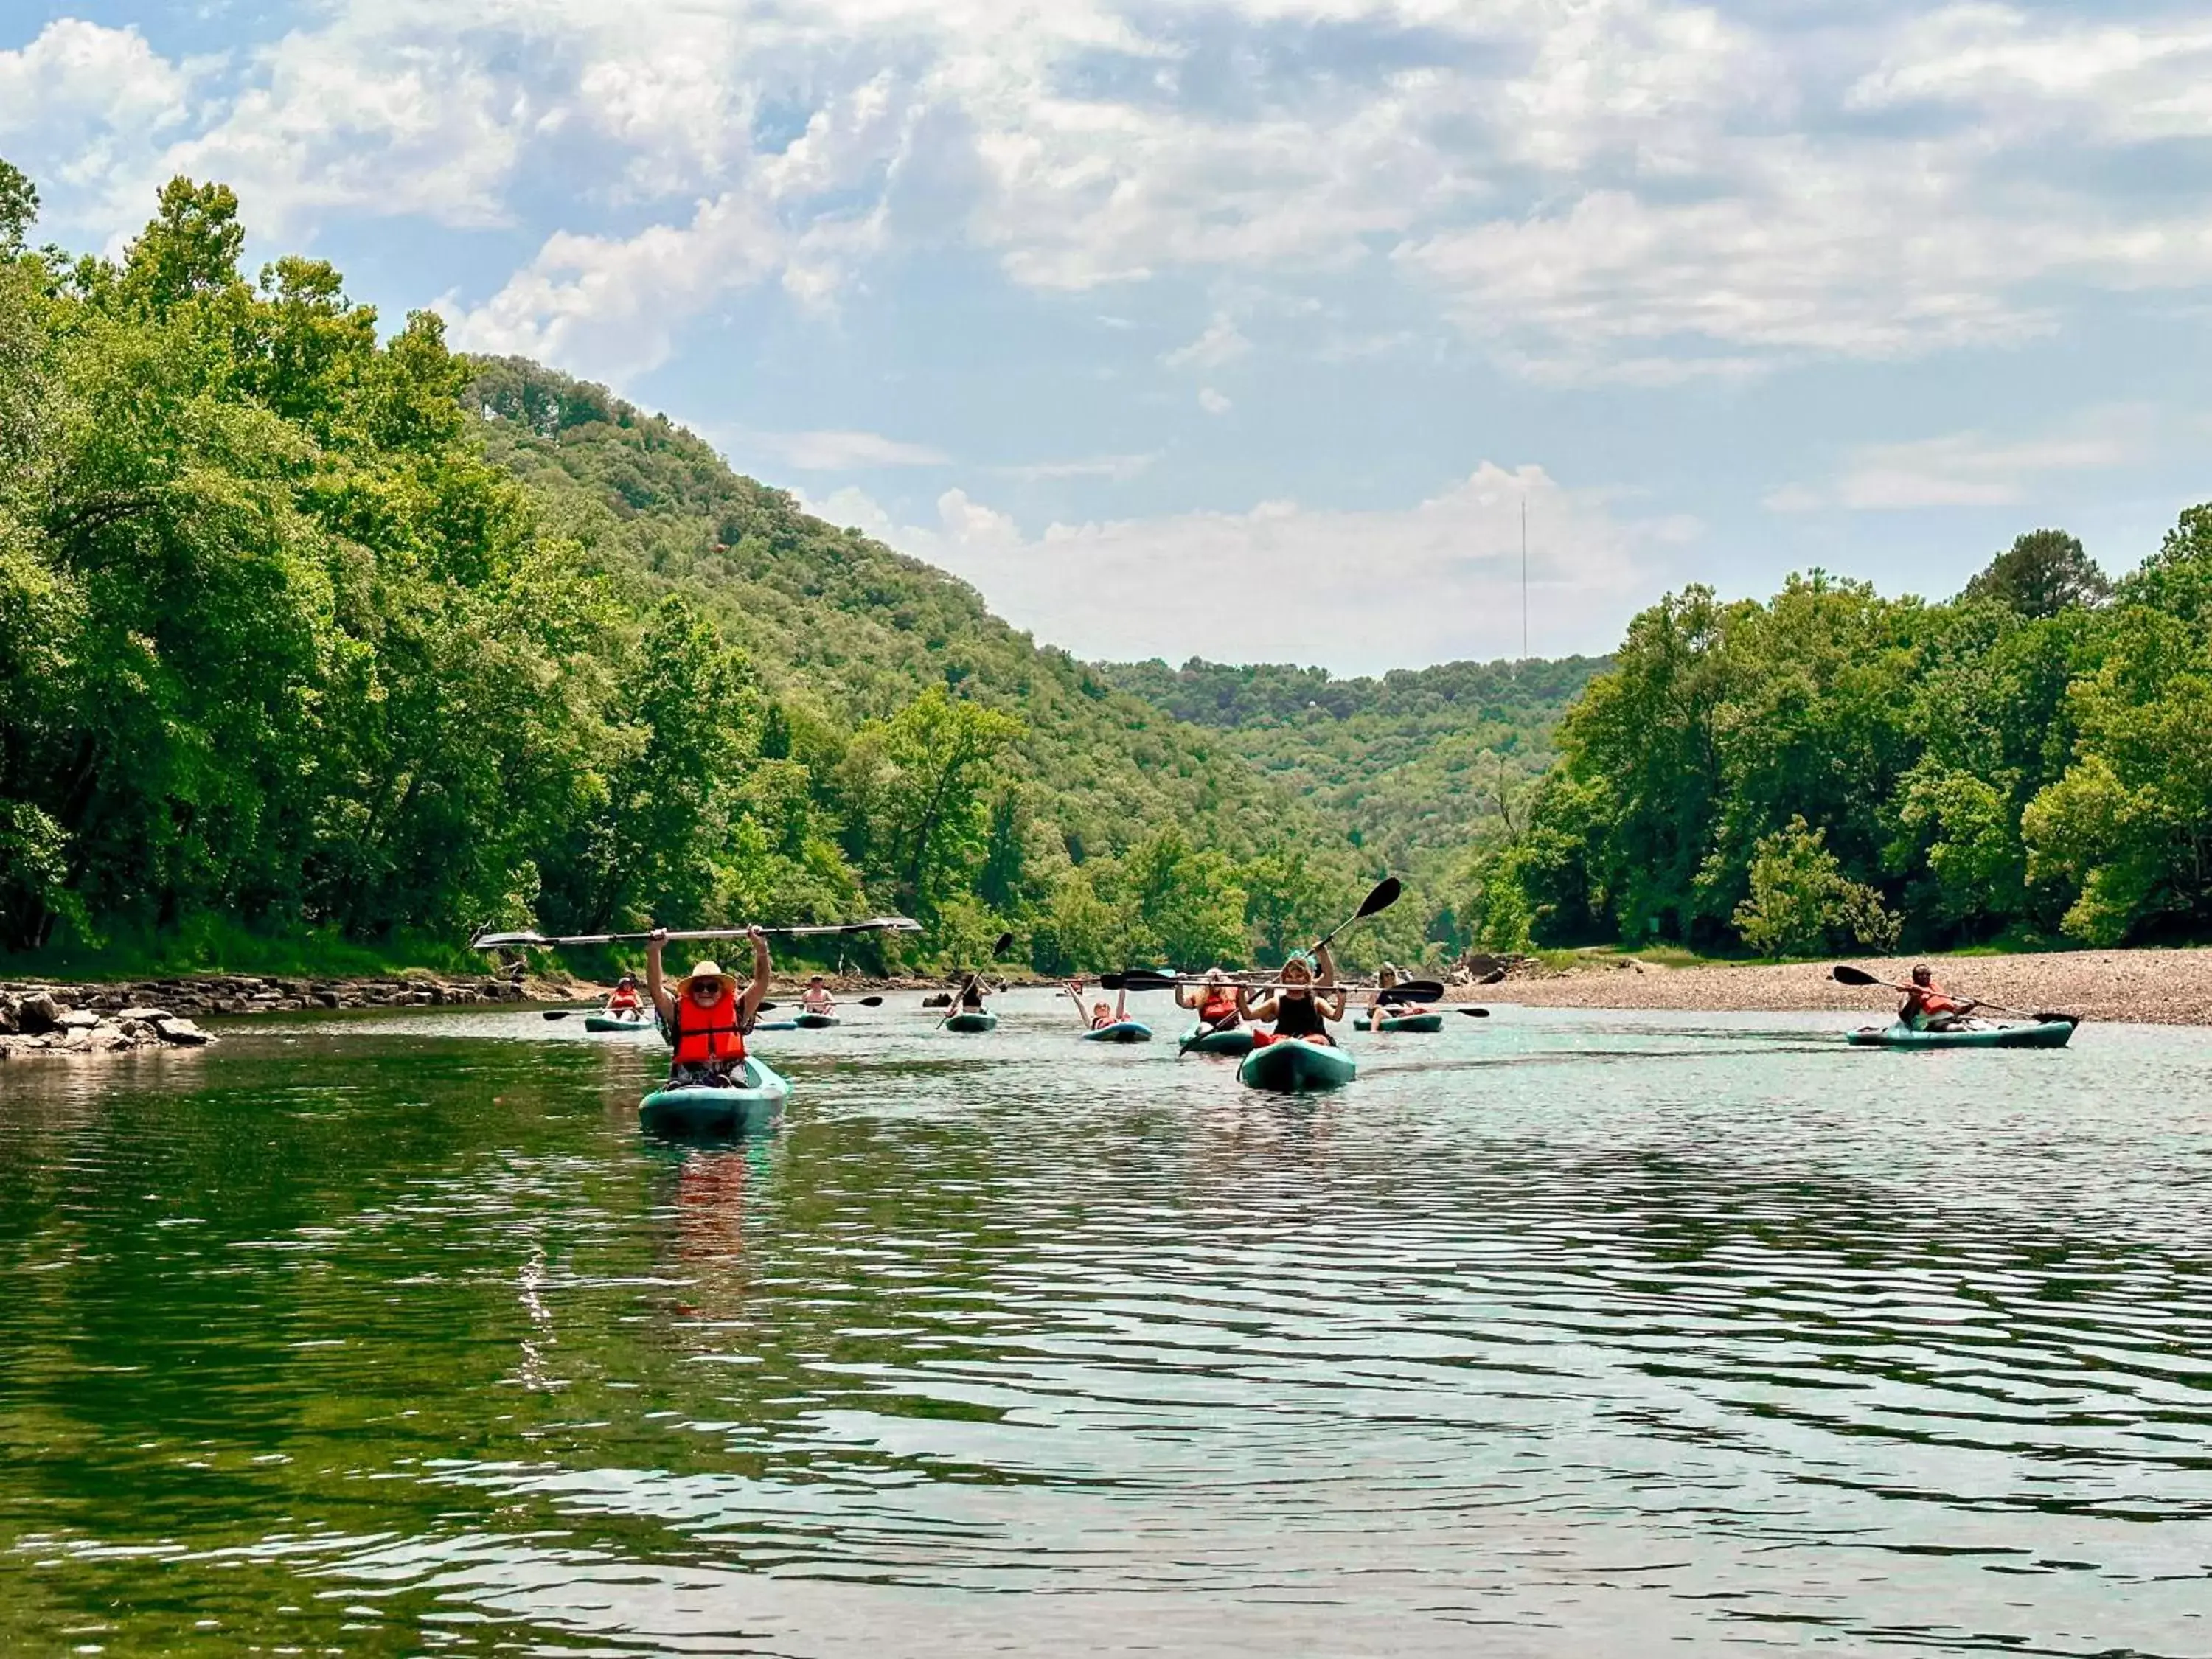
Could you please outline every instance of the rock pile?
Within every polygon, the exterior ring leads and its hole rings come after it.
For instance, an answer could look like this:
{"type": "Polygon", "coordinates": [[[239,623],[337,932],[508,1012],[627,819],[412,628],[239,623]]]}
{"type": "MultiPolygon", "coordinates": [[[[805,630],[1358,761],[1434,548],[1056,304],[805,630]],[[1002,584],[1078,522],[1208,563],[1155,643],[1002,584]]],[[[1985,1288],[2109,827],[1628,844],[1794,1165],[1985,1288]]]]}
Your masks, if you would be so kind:
{"type": "Polygon", "coordinates": [[[165,1046],[198,1046],[212,1040],[187,1015],[232,1016],[317,1010],[428,1006],[524,1000],[532,988],[506,977],[451,981],[423,974],[368,981],[210,975],[96,986],[0,983],[0,1056],[10,1052],[106,1053],[165,1046]]]}
{"type": "Polygon", "coordinates": [[[132,1006],[110,1012],[71,1006],[46,990],[0,994],[0,1057],[16,1053],[40,1051],[70,1054],[104,1054],[155,1048],[204,1046],[213,1039],[190,1018],[155,1006],[132,1006]]]}

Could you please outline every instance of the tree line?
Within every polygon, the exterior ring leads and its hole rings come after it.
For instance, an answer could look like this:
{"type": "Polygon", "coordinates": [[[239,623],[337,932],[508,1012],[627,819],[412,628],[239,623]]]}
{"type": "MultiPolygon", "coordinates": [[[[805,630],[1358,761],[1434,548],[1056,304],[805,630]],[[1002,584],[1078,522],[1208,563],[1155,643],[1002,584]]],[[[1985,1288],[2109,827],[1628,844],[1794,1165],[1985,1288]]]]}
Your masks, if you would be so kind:
{"type": "Polygon", "coordinates": [[[1558,762],[1531,790],[1514,832],[1480,849],[1461,874],[1459,915],[1472,935],[1502,949],[1615,941],[1809,956],[1840,947],[2062,942],[2098,946],[2206,938],[2212,931],[2212,505],[2185,510],[2158,550],[2115,584],[2061,531],[2026,534],[1948,603],[1892,598],[1819,572],[1794,578],[1771,601],[1725,603],[1700,586],[1671,595],[1633,620],[1611,672],[1591,683],[1560,725],[1558,762]]]}

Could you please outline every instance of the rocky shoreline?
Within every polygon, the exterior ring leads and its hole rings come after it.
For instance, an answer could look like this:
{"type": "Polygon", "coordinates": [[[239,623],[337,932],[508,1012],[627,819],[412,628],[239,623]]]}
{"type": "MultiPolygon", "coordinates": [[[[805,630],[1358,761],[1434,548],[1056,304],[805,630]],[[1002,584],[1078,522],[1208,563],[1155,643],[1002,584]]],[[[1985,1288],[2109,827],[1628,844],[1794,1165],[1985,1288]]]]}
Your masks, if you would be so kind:
{"type": "MultiPolygon", "coordinates": [[[[1505,981],[1477,988],[1454,988],[1454,1000],[1535,1006],[1676,1012],[1835,1012],[1875,1018],[1893,1011],[1898,998],[1884,989],[1846,988],[1830,978],[1829,963],[1714,964],[1671,968],[1626,960],[1611,965],[1550,970],[1516,964],[1505,981]]],[[[2143,949],[1928,958],[1939,982],[1955,994],[2027,1012],[2057,1011],[2102,1022],[2212,1026],[2212,950],[2143,949]]],[[[1854,958],[1856,964],[1886,980],[1904,981],[1916,958],[1854,958]]]]}
{"type": "Polygon", "coordinates": [[[23,1054],[100,1054],[171,1047],[199,1047],[215,1040],[192,1017],[234,1017],[318,1010],[423,1007],[562,999],[579,994],[574,983],[487,975],[464,977],[412,972],[369,978],[196,975],[94,985],[0,981],[0,1058],[23,1054]]]}

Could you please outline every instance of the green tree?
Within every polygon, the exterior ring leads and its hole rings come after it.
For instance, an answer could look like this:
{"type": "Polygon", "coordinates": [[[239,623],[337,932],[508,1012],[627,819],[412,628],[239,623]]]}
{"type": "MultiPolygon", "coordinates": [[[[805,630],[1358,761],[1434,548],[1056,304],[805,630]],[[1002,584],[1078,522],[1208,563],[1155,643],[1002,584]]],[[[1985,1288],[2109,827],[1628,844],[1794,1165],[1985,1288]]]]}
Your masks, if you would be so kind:
{"type": "Polygon", "coordinates": [[[1960,596],[1963,600],[1996,602],[2030,619],[2053,617],[2067,608],[2101,605],[2112,596],[2112,584],[2076,538],[2062,531],[2045,529],[2024,533],[1969,582],[1960,596]]]}
{"type": "Polygon", "coordinates": [[[34,185],[21,170],[0,157],[0,257],[12,257],[23,248],[30,227],[36,222],[40,200],[34,185]]]}
{"type": "Polygon", "coordinates": [[[1888,951],[1896,945],[1899,927],[1875,890],[1846,878],[1836,857],[1825,848],[1825,834],[1798,817],[1780,830],[1759,838],[1749,874],[1750,896],[1737,907],[1734,920],[1747,945],[1772,957],[1814,955],[1826,950],[1838,938],[1848,938],[1870,949],[1888,951]]]}

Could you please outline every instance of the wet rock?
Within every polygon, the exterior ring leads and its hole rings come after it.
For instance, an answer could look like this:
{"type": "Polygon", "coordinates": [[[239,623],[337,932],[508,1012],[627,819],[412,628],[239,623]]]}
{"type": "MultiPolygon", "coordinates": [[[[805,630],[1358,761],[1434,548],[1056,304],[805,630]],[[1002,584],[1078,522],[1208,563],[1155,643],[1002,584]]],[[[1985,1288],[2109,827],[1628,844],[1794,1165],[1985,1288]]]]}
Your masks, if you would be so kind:
{"type": "Polygon", "coordinates": [[[210,1035],[189,1018],[168,1014],[154,1023],[161,1037],[170,1043],[191,1047],[204,1046],[211,1041],[210,1035]]]}
{"type": "Polygon", "coordinates": [[[40,992],[27,995],[17,1003],[15,1012],[19,1030],[26,1034],[35,1035],[52,1030],[59,1025],[64,1011],[50,994],[40,992]]]}
{"type": "Polygon", "coordinates": [[[64,1011],[56,1023],[58,1028],[65,1031],[90,1030],[100,1023],[100,1014],[90,1009],[76,1009],[64,1011]]]}
{"type": "Polygon", "coordinates": [[[148,1006],[124,1007],[113,1017],[120,1023],[157,1021],[169,1017],[169,1011],[161,1007],[148,1006]]]}

